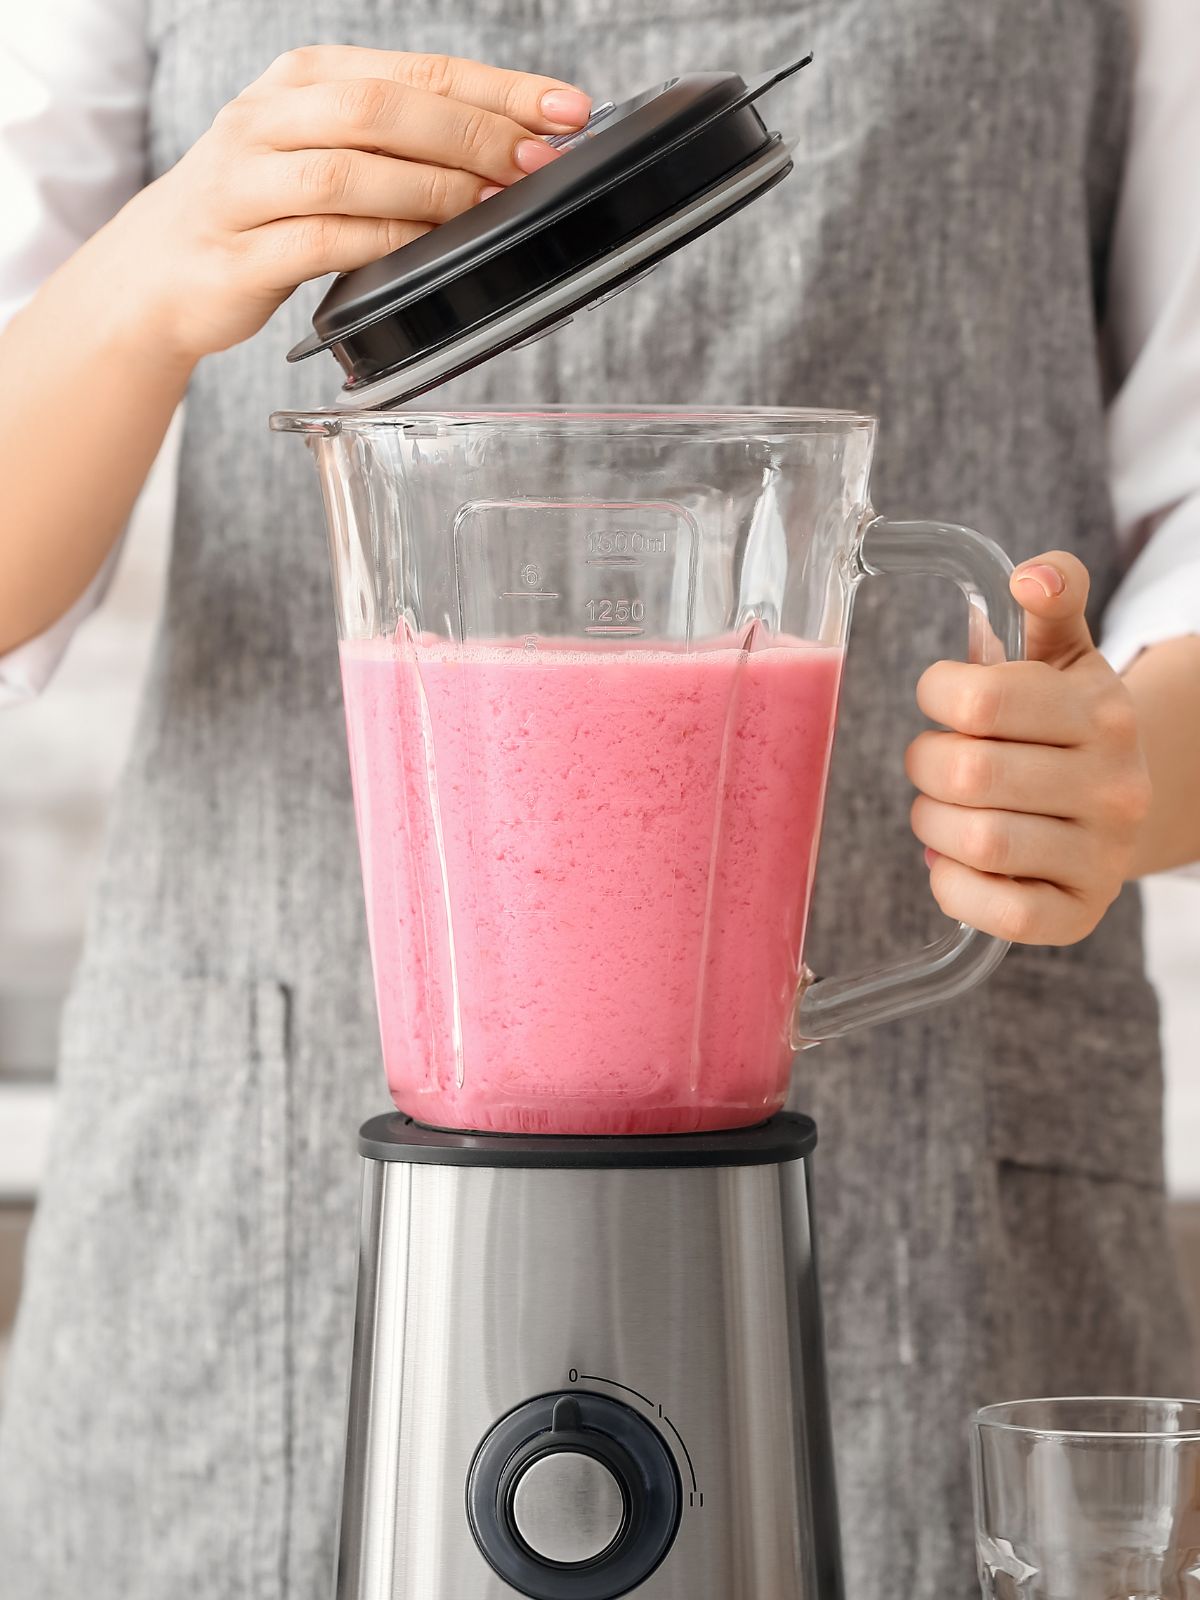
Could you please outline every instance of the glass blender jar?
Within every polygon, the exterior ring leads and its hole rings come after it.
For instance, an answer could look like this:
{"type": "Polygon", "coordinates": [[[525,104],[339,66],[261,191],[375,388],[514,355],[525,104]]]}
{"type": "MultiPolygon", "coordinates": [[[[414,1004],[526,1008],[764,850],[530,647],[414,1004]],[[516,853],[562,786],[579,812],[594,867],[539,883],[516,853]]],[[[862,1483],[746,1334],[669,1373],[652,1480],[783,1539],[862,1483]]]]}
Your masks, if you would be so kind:
{"type": "Polygon", "coordinates": [[[305,438],[320,471],[330,539],[351,762],[385,1067],[396,1106],[426,1126],[512,1133],[644,1134],[748,1127],[782,1108],[797,1048],[960,992],[991,969],[1004,947],[961,926],[924,953],[865,976],[812,979],[803,946],[853,593],[868,574],[931,571],[958,581],[974,612],[976,654],[1020,650],[1007,558],[979,534],[942,524],[890,524],[871,514],[867,487],[876,426],[868,416],[795,410],[628,410],[278,414],[273,426],[305,438]]]}

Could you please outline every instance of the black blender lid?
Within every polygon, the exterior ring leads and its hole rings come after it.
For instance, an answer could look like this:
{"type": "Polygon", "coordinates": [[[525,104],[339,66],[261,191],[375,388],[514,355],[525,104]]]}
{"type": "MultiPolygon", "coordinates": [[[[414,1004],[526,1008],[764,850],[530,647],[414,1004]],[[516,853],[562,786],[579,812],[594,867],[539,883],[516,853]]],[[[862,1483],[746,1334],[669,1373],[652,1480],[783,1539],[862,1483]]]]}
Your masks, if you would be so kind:
{"type": "Polygon", "coordinates": [[[578,134],[556,141],[566,152],[556,161],[380,260],[336,279],[313,315],[314,332],[289,353],[290,362],[330,349],[347,375],[339,406],[398,405],[497,354],[549,331],[583,307],[597,303],[780,181],[793,165],[781,135],[769,132],[753,104],[767,90],[809,63],[807,55],[748,85],[737,73],[680,76],[623,104],[602,106],[578,134]]]}

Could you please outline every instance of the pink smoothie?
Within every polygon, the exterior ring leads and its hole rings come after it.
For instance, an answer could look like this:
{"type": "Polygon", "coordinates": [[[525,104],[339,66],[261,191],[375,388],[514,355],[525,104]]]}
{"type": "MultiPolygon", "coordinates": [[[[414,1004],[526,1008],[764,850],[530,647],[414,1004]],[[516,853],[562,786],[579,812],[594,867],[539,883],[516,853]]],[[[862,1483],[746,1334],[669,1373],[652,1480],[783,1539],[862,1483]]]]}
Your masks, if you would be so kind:
{"type": "Polygon", "coordinates": [[[479,1130],[606,1134],[696,1130],[753,1124],[783,1104],[789,1068],[788,1028],[809,901],[842,659],[837,649],[803,644],[674,654],[432,645],[373,640],[343,644],[342,670],[373,962],[388,1083],[397,1106],[426,1124],[479,1130]]]}

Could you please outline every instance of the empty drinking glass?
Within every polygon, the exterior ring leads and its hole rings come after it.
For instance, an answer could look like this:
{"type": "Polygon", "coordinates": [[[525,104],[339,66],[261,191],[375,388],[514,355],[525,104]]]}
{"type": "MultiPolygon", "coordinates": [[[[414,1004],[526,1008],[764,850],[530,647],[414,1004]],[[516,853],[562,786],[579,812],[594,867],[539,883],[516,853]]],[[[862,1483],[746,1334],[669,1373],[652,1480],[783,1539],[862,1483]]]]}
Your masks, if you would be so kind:
{"type": "Polygon", "coordinates": [[[973,1418],[972,1445],[978,1568],[984,1600],[1200,1600],[1200,1401],[1085,1397],[1018,1401],[986,1407],[973,1418]]]}

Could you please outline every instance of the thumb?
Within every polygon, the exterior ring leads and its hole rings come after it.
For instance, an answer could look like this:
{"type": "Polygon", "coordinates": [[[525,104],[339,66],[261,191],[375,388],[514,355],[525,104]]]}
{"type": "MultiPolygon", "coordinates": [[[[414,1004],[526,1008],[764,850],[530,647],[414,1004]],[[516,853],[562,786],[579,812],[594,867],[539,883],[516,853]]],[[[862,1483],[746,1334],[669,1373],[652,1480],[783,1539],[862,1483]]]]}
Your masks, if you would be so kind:
{"type": "Polygon", "coordinates": [[[1090,586],[1089,574],[1078,558],[1066,552],[1052,551],[1020,565],[1010,579],[1011,591],[1025,612],[1027,657],[1061,667],[1069,666],[1095,647],[1084,614],[1090,586]]]}

